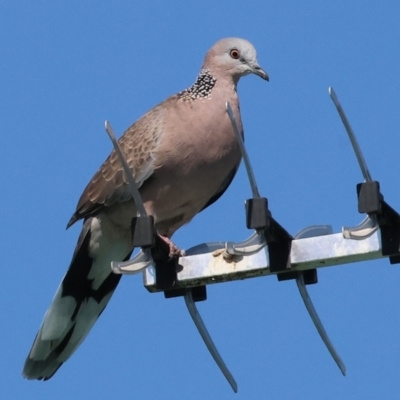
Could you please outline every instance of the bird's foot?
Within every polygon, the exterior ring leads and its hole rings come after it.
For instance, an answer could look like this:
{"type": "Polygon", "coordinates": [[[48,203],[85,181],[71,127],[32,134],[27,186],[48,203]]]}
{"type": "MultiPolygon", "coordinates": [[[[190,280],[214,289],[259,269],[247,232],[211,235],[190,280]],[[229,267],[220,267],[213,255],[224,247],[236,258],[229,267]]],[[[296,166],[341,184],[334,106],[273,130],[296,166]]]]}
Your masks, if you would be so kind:
{"type": "Polygon", "coordinates": [[[178,257],[185,256],[185,252],[184,250],[180,250],[171,240],[171,239],[165,236],[159,234],[159,236],[169,247],[169,257],[178,257]]]}

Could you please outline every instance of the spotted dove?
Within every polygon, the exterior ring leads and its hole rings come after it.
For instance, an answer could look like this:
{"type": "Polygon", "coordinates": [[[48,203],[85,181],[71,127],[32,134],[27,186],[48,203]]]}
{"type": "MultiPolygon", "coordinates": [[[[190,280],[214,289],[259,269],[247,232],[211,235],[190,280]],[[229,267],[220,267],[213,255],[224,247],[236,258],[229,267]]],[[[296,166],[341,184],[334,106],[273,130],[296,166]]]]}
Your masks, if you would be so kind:
{"type": "MultiPolygon", "coordinates": [[[[126,130],[119,142],[137,184],[147,212],[154,217],[157,232],[170,246],[172,252],[177,250],[169,239],[177,229],[187,223],[198,213],[216,201],[225,191],[234,177],[241,159],[241,154],[228,116],[225,110],[225,103],[229,101],[240,129],[242,131],[238,97],[236,88],[240,77],[253,73],[268,81],[268,75],[258,64],[254,47],[250,42],[237,38],[227,38],[217,42],[207,53],[199,75],[192,86],[172,96],[152,109],[126,130]]],[[[128,260],[132,252],[131,220],[136,214],[130,190],[117,155],[113,150],[109,156],[88,184],[67,227],[83,218],[83,227],[69,268],[58,289],[31,348],[23,369],[23,377],[30,379],[49,379],[80,345],[106,306],[118,284],[121,276],[111,272],[110,262],[128,260]]]]}

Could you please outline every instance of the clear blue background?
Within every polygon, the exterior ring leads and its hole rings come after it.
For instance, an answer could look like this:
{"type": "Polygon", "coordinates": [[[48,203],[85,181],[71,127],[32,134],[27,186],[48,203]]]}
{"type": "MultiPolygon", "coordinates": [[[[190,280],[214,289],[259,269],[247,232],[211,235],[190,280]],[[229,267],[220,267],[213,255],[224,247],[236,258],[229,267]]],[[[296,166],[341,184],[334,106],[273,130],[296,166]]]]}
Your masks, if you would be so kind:
{"type": "MultiPolygon", "coordinates": [[[[81,225],[64,230],[85,185],[112,149],[102,125],[108,118],[119,134],[142,114],[168,96],[191,85],[199,70],[205,53],[218,39],[234,35],[248,39],[257,47],[259,62],[271,76],[269,84],[254,76],[244,78],[239,85],[242,115],[248,145],[262,194],[268,197],[273,214],[292,234],[311,224],[332,224],[336,232],[363,219],[357,212],[355,186],[362,178],[348,140],[327,91],[329,84],[335,88],[362,146],[373,177],[380,181],[386,200],[400,211],[399,171],[400,127],[400,3],[371,1],[204,1],[199,2],[181,1],[1,1],[0,9],[1,212],[0,371],[0,399],[9,399],[281,399],[397,399],[400,388],[400,266],[391,266],[386,259],[319,270],[319,284],[308,288],[326,328],[347,366],[347,378],[342,376],[323,345],[306,312],[293,281],[278,283],[274,276],[208,287],[208,300],[198,306],[219,349],[239,383],[239,393],[235,396],[212,360],[187,313],[182,299],[165,300],[162,294],[150,294],[143,288],[141,276],[124,277],[107,309],[81,347],[48,383],[22,380],[22,366],[42,318],[69,263],[81,225]]],[[[211,240],[240,240],[250,235],[244,224],[243,201],[251,195],[243,167],[223,198],[176,234],[175,241],[182,249],[211,240]]]]}

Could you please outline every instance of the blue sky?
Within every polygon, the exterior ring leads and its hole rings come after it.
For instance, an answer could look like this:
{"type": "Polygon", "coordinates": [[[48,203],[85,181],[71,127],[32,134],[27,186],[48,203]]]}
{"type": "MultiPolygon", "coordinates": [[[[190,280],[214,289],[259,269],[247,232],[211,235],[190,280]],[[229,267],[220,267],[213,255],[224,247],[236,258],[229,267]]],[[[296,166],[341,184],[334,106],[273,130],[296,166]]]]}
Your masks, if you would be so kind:
{"type": "MultiPolygon", "coordinates": [[[[2,322],[0,346],[0,398],[5,399],[218,399],[393,399],[400,390],[399,294],[400,269],[384,259],[319,270],[319,284],[308,288],[317,310],[347,367],[347,378],[342,376],[323,345],[309,319],[293,281],[279,282],[273,277],[209,286],[207,301],[198,305],[212,336],[240,386],[235,396],[211,359],[187,313],[182,298],[165,300],[162,294],[150,294],[143,288],[141,276],[125,277],[103,315],[81,347],[48,383],[22,380],[21,368],[44,314],[69,263],[81,227],[77,224],[65,232],[65,227],[85,186],[112,148],[102,126],[107,118],[119,134],[142,114],[168,96],[193,84],[206,51],[220,38],[234,36],[246,38],[255,45],[261,66],[271,75],[269,84],[254,76],[244,78],[239,85],[242,115],[248,148],[262,194],[267,197],[274,216],[293,234],[310,224],[331,224],[337,233],[343,225],[356,225],[363,217],[357,213],[355,184],[363,180],[348,140],[327,91],[329,84],[335,88],[362,146],[373,177],[379,181],[386,200],[400,211],[399,171],[400,125],[399,2],[323,1],[204,1],[199,2],[167,1],[85,1],[3,1],[0,6],[0,95],[2,139],[0,217],[1,226],[2,288],[0,295],[2,322]]],[[[184,249],[205,241],[245,239],[250,233],[244,225],[243,201],[251,195],[243,167],[225,196],[175,235],[175,242],[184,249]]]]}

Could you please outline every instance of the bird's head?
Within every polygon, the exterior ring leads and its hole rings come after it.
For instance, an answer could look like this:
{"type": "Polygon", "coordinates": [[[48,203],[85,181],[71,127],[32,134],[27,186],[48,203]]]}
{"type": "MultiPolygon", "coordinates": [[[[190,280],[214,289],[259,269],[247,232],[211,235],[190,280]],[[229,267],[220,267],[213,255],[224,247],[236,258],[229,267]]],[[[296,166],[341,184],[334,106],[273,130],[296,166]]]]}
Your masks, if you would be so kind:
{"type": "Polygon", "coordinates": [[[263,79],[269,81],[269,76],[258,64],[256,51],[253,45],[247,40],[238,38],[227,38],[219,41],[207,52],[203,65],[203,69],[209,69],[212,75],[227,75],[233,78],[235,83],[243,76],[250,74],[254,74],[259,76],[263,79]]]}

